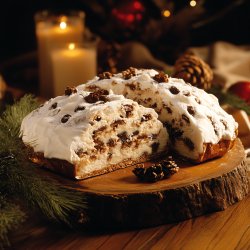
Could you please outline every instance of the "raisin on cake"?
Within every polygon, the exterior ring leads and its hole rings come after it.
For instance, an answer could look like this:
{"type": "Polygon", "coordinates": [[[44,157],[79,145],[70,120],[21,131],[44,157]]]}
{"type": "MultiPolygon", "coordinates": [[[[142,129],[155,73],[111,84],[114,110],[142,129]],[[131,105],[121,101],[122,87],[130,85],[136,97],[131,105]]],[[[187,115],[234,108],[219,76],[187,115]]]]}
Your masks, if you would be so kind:
{"type": "Polygon", "coordinates": [[[190,159],[196,162],[202,162],[206,160],[221,156],[227,152],[232,146],[237,134],[238,124],[234,121],[233,117],[225,112],[220,106],[216,97],[179,79],[169,77],[165,74],[151,69],[141,69],[129,68],[129,69],[114,75],[105,73],[98,76],[86,84],[78,86],[78,89],[92,90],[99,89],[111,90],[116,94],[121,94],[133,100],[146,107],[151,107],[158,113],[160,121],[163,122],[168,130],[172,148],[181,155],[190,159]]]}
{"type": "Polygon", "coordinates": [[[168,133],[166,129],[158,119],[157,113],[152,109],[146,108],[131,100],[127,99],[120,95],[116,95],[104,90],[92,92],[87,92],[68,88],[65,92],[65,96],[59,96],[48,101],[43,105],[26,116],[22,122],[21,129],[21,133],[22,139],[25,144],[33,149],[32,160],[37,163],[60,173],[77,179],[81,179],[109,172],[139,162],[145,161],[158,154],[167,150],[168,133]]]}

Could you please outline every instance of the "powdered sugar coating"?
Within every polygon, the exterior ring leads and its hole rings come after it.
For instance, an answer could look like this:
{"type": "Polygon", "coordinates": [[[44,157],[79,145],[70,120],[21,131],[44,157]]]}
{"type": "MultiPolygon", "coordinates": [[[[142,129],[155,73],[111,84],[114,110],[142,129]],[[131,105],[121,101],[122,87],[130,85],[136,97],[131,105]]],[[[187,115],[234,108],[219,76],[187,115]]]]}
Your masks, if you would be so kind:
{"type": "Polygon", "coordinates": [[[127,99],[120,95],[116,95],[111,93],[105,96],[107,101],[99,101],[92,103],[87,102],[86,98],[91,92],[79,91],[68,96],[59,96],[48,101],[42,106],[32,112],[23,119],[21,127],[21,133],[24,143],[32,146],[35,152],[42,152],[46,158],[54,158],[68,161],[73,164],[83,166],[79,173],[83,175],[110,165],[119,163],[127,159],[136,159],[146,153],[148,155],[166,150],[168,135],[166,130],[158,119],[157,113],[152,109],[146,108],[131,100],[127,99]],[[152,147],[157,144],[157,148],[152,147]]]}
{"type": "Polygon", "coordinates": [[[195,160],[203,153],[205,143],[217,144],[221,140],[235,140],[238,125],[231,115],[227,114],[220,106],[217,98],[213,95],[207,93],[203,90],[186,83],[183,80],[169,77],[167,82],[158,82],[153,78],[158,72],[154,70],[141,70],[135,69],[135,75],[131,75],[130,79],[124,79],[122,73],[117,74],[109,79],[99,79],[97,76],[86,84],[78,86],[78,89],[83,89],[88,90],[95,86],[107,90],[111,89],[114,93],[123,95],[133,100],[146,107],[154,108],[159,115],[159,119],[165,124],[169,131],[174,149],[182,155],[195,160]]]}

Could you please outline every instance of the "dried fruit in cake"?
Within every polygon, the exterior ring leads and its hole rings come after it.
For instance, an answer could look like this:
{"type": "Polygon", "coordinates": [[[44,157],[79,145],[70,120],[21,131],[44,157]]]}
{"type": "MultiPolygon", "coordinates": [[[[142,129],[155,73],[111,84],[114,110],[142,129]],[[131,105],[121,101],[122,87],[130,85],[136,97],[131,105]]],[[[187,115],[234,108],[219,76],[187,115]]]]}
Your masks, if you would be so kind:
{"type": "Polygon", "coordinates": [[[168,130],[172,148],[179,154],[196,162],[202,162],[206,160],[221,156],[227,152],[232,146],[234,141],[237,136],[237,131],[238,125],[231,115],[227,114],[220,106],[217,98],[213,95],[207,93],[203,90],[186,83],[181,79],[169,77],[152,69],[134,69],[133,74],[129,79],[125,79],[122,73],[115,74],[109,79],[98,80],[95,78],[84,85],[81,85],[76,88],[87,90],[94,88],[99,88],[109,90],[111,89],[114,93],[124,95],[146,107],[151,107],[158,113],[160,121],[165,125],[168,130]],[[115,85],[111,84],[115,81],[115,85]],[[131,88],[132,84],[135,87],[131,88]]]}
{"type": "Polygon", "coordinates": [[[136,163],[146,161],[152,157],[167,151],[168,134],[166,129],[158,119],[157,113],[152,109],[146,108],[131,100],[127,99],[120,95],[111,94],[106,90],[97,90],[93,92],[78,91],[74,91],[69,95],[59,96],[48,101],[42,106],[25,117],[22,122],[21,129],[22,139],[25,144],[33,149],[34,152],[31,158],[37,163],[62,174],[78,179],[82,179],[116,170],[130,165],[136,163]],[[58,109],[61,112],[54,112],[58,109]]]}

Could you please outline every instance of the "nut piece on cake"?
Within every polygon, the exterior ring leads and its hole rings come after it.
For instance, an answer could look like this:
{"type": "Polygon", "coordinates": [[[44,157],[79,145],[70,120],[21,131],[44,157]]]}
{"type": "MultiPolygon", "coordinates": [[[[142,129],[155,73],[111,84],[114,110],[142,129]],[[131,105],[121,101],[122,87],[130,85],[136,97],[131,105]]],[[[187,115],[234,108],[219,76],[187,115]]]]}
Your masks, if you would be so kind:
{"type": "Polygon", "coordinates": [[[98,79],[97,77],[85,84],[77,87],[79,90],[101,89],[111,90],[116,94],[120,94],[139,103],[144,106],[153,108],[159,114],[159,119],[165,126],[168,130],[172,148],[181,155],[195,162],[202,162],[217,157],[221,156],[227,152],[232,146],[237,134],[238,125],[231,115],[227,114],[220,106],[216,97],[207,93],[203,90],[186,83],[181,79],[173,78],[166,76],[161,72],[160,73],[152,69],[133,69],[133,74],[130,78],[124,77],[123,73],[115,74],[108,79],[98,79]]]}
{"type": "Polygon", "coordinates": [[[82,179],[98,175],[126,167],[132,164],[145,161],[167,150],[168,134],[166,129],[158,119],[157,113],[152,108],[146,108],[131,100],[127,99],[120,95],[111,94],[107,91],[102,91],[88,92],[77,90],[79,91],[71,91],[70,95],[59,96],[48,101],[41,107],[32,112],[22,120],[21,131],[22,139],[25,144],[33,149],[34,153],[32,157],[33,161],[48,168],[65,175],[78,179],[82,179]]]}

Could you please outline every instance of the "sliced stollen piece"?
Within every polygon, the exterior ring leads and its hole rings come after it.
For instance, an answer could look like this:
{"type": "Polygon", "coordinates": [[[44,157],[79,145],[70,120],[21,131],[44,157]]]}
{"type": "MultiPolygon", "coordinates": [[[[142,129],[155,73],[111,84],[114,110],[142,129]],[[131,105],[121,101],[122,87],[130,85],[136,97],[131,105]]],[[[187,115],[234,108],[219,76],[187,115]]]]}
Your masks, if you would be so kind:
{"type": "Polygon", "coordinates": [[[93,176],[116,170],[138,162],[143,162],[167,150],[168,133],[166,129],[158,119],[157,113],[152,109],[146,108],[131,100],[127,99],[120,95],[110,94],[106,91],[87,92],[67,89],[64,96],[59,96],[48,101],[42,106],[32,112],[23,119],[21,127],[21,131],[22,139],[25,144],[33,149],[34,153],[32,159],[33,161],[62,174],[78,179],[82,179],[93,176]]]}
{"type": "Polygon", "coordinates": [[[159,116],[160,121],[164,123],[168,130],[173,149],[183,156],[191,159],[196,162],[202,162],[209,159],[221,156],[231,148],[236,137],[238,125],[231,115],[227,114],[220,106],[217,98],[213,95],[207,93],[203,90],[186,83],[181,79],[171,78],[164,74],[151,69],[147,70],[140,70],[131,68],[118,74],[113,75],[107,72],[102,74],[85,84],[77,87],[79,89],[91,90],[98,89],[112,90],[115,94],[121,94],[133,100],[146,107],[150,107],[155,109],[159,116]]]}

